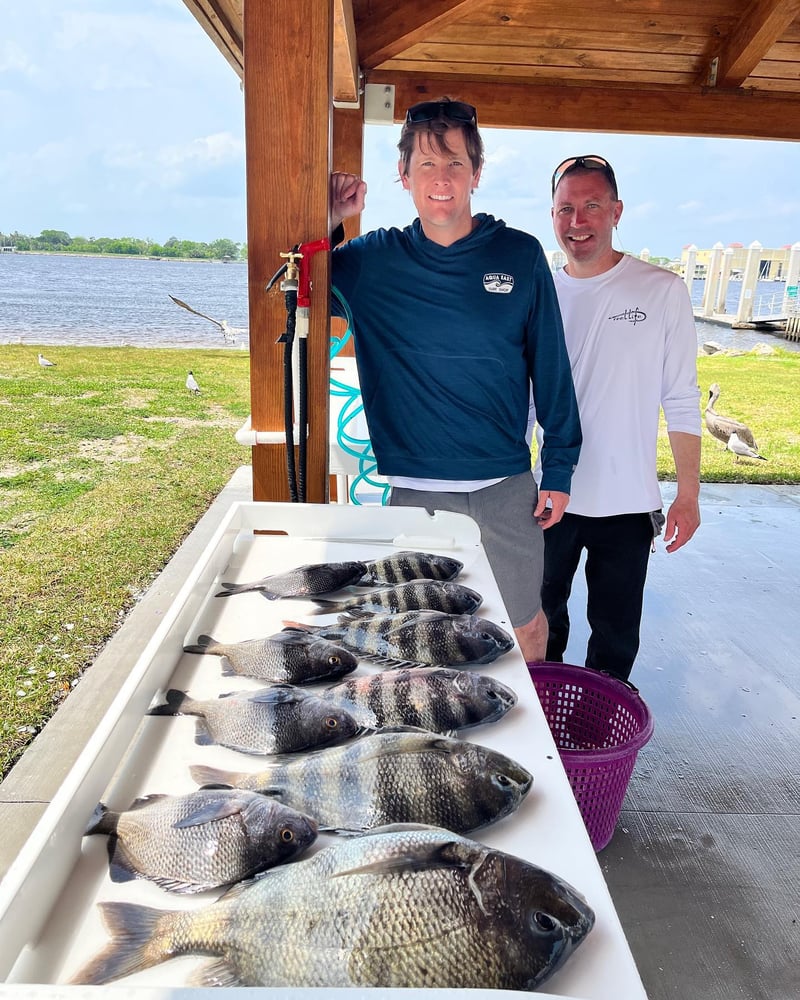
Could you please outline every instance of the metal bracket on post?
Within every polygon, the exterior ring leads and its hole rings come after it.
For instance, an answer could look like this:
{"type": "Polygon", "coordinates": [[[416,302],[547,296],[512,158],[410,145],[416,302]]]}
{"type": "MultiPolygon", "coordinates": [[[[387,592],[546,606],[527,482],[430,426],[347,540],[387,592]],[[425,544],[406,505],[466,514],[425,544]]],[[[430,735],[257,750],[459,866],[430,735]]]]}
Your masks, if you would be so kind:
{"type": "Polygon", "coordinates": [[[395,85],[373,84],[366,84],[364,90],[364,124],[390,125],[394,123],[395,85]]]}

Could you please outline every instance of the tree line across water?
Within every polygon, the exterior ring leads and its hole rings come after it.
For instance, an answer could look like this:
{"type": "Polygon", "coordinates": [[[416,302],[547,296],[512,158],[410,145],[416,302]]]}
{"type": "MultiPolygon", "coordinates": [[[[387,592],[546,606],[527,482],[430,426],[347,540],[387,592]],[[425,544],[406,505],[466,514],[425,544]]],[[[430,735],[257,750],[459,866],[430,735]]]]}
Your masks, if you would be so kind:
{"type": "Polygon", "coordinates": [[[22,251],[63,252],[89,254],[112,254],[153,257],[205,259],[210,260],[244,260],[247,256],[247,244],[240,244],[228,239],[217,239],[210,243],[198,242],[171,237],[162,245],[151,240],[128,237],[94,237],[72,236],[66,232],[55,230],[43,230],[38,237],[15,232],[7,234],[0,232],[0,246],[22,251]]]}

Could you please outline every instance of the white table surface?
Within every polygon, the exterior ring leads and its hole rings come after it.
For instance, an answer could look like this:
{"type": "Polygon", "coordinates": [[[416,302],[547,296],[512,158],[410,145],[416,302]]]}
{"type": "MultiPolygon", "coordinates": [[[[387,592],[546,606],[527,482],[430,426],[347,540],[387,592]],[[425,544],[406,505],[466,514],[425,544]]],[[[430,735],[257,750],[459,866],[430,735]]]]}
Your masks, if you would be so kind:
{"type": "MultiPolygon", "coordinates": [[[[451,555],[465,564],[458,580],[485,596],[477,613],[512,631],[472,520],[459,515],[405,508],[236,503],[132,672],[131,680],[98,728],[96,735],[0,889],[0,996],[61,1000],[93,995],[96,989],[63,984],[107,939],[95,903],[101,900],[129,900],[167,909],[205,905],[218,895],[174,896],[143,880],[116,885],[107,876],[106,837],[80,835],[99,798],[115,809],[126,809],[136,796],[160,792],[178,794],[196,789],[188,765],[199,763],[256,772],[261,759],[219,747],[199,747],[194,742],[194,717],[149,717],[143,712],[171,686],[201,698],[265,686],[262,680],[221,674],[219,657],[184,653],[181,646],[205,632],[224,642],[274,635],[286,619],[318,624],[336,620],[329,616],[308,616],[309,602],[296,599],[268,601],[256,592],[215,599],[219,580],[245,582],[308,563],[377,558],[404,548],[451,555]],[[288,531],[286,535],[254,533],[252,529],[288,531]]],[[[475,840],[526,859],[566,879],[584,895],[597,914],[595,927],[562,969],[549,979],[537,995],[592,1000],[642,1000],[644,989],[521,654],[516,648],[493,663],[473,668],[496,677],[517,691],[519,702],[500,722],[463,731],[461,736],[514,757],[535,775],[532,789],[516,813],[472,835],[475,840]]],[[[183,988],[188,973],[208,958],[178,958],[116,983],[114,997],[158,999],[211,997],[211,990],[183,988]]],[[[225,995],[339,998],[392,996],[392,990],[264,990],[227,990],[225,995]]],[[[403,990],[397,996],[429,998],[522,996],[514,991],[403,990]]],[[[363,663],[358,672],[377,669],[363,663]]],[[[321,835],[317,847],[331,842],[321,835]]]]}

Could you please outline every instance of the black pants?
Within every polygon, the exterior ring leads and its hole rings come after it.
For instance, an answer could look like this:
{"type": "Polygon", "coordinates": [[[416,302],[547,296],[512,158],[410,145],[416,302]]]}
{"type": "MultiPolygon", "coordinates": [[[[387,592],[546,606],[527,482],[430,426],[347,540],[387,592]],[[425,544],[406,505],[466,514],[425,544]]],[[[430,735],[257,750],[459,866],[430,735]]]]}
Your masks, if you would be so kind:
{"type": "Polygon", "coordinates": [[[546,660],[562,663],[569,635],[568,601],[574,576],[580,561],[582,550],[586,548],[587,616],[590,631],[585,666],[608,672],[622,679],[628,678],[638,651],[644,588],[653,533],[650,517],[646,512],[605,517],[588,517],[566,513],[560,522],[544,532],[545,546],[542,606],[548,620],[549,632],[546,660]]]}

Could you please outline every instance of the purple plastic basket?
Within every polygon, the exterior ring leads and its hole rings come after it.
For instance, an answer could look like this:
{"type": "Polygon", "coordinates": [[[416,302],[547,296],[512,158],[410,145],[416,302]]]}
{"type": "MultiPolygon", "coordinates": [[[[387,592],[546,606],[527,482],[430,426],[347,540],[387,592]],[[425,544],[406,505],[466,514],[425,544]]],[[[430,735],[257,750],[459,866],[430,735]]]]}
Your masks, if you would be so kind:
{"type": "Polygon", "coordinates": [[[562,663],[539,662],[527,664],[529,672],[595,851],[601,851],[611,840],[638,752],[653,734],[653,719],[647,706],[632,685],[591,669],[562,663]]]}

